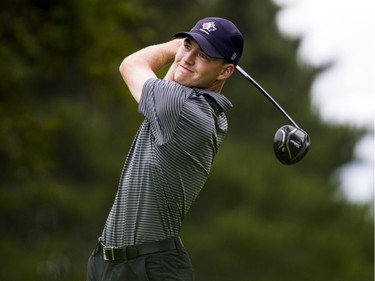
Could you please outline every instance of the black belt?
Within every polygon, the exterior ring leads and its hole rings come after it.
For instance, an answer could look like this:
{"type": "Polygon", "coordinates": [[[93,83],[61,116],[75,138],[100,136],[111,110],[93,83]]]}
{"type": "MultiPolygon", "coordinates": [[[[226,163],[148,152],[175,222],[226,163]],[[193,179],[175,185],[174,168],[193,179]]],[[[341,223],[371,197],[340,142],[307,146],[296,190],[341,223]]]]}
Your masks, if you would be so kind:
{"type": "Polygon", "coordinates": [[[133,245],[124,247],[111,247],[105,246],[100,240],[98,243],[97,251],[103,255],[103,259],[107,261],[125,260],[126,261],[133,259],[139,256],[154,253],[171,250],[183,248],[184,247],[180,237],[173,237],[161,241],[149,242],[137,245],[133,245]]]}

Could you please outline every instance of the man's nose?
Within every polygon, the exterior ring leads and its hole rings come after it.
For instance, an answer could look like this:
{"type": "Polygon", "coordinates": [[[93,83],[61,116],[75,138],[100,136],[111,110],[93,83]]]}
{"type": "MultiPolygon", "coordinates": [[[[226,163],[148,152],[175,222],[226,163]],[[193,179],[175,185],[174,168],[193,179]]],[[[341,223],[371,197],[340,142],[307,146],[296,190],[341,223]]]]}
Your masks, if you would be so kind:
{"type": "Polygon", "coordinates": [[[185,62],[190,65],[193,65],[195,61],[195,54],[192,53],[194,52],[190,52],[186,54],[185,53],[184,60],[185,62]]]}

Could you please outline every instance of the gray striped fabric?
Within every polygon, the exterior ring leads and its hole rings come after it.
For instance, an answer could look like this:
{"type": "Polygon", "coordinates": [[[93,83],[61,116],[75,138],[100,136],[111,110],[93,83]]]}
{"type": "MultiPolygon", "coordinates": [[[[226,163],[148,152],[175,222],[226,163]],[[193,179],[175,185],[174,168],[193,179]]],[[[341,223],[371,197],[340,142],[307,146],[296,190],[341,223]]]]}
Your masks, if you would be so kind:
{"type": "Polygon", "coordinates": [[[169,237],[179,235],[181,224],[189,209],[206,181],[210,171],[213,159],[227,131],[227,120],[225,112],[233,106],[226,97],[220,94],[189,88],[173,82],[156,79],[149,79],[145,84],[138,110],[145,118],[133,142],[124,165],[119,184],[119,188],[113,205],[104,228],[101,238],[106,245],[118,247],[165,239],[169,237]]]}

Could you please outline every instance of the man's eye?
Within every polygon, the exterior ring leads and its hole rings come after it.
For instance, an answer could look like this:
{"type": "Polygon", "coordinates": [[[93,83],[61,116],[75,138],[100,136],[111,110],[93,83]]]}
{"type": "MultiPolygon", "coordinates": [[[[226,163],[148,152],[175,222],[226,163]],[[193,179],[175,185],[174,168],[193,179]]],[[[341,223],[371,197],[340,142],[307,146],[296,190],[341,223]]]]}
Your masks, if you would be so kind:
{"type": "Polygon", "coordinates": [[[202,51],[199,55],[200,57],[206,60],[208,60],[208,56],[204,53],[202,51]]]}

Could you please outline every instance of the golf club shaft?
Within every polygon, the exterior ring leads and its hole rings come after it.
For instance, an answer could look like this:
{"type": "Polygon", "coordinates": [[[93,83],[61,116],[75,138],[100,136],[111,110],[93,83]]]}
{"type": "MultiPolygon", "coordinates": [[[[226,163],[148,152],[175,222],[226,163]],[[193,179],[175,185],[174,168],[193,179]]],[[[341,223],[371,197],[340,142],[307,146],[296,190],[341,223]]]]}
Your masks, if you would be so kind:
{"type": "Polygon", "coordinates": [[[270,100],[293,125],[294,126],[297,128],[299,128],[299,127],[296,123],[286,112],[268,93],[252,78],[249,74],[238,65],[237,64],[236,69],[249,81],[263,94],[270,100]]]}

